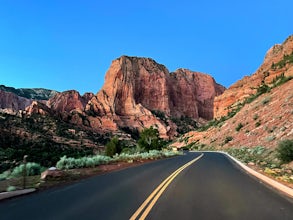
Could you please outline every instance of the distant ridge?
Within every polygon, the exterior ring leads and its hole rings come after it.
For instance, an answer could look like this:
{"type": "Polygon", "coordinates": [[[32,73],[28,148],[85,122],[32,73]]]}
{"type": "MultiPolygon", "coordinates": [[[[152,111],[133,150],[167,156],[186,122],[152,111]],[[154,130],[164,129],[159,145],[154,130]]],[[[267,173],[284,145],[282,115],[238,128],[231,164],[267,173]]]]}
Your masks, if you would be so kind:
{"type": "Polygon", "coordinates": [[[21,97],[28,98],[26,99],[41,100],[48,100],[55,95],[59,93],[58,91],[40,88],[31,88],[33,89],[27,88],[21,88],[17,89],[13,87],[8,87],[4,85],[0,85],[0,90],[13,93],[21,97]]]}

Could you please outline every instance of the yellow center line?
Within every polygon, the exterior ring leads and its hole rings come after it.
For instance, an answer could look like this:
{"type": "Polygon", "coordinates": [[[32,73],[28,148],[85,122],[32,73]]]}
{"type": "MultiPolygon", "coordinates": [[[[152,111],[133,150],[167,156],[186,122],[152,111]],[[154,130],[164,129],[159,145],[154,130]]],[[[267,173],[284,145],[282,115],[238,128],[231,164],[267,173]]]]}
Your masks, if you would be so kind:
{"type": "Polygon", "coordinates": [[[139,219],[142,220],[144,220],[151,210],[159,198],[168,186],[175,178],[176,176],[186,168],[201,158],[204,154],[201,154],[201,155],[182,166],[175,171],[160,184],[150,195],[137,210],[131,217],[130,220],[134,220],[139,216],[141,212],[145,209],[145,210],[139,219]]]}

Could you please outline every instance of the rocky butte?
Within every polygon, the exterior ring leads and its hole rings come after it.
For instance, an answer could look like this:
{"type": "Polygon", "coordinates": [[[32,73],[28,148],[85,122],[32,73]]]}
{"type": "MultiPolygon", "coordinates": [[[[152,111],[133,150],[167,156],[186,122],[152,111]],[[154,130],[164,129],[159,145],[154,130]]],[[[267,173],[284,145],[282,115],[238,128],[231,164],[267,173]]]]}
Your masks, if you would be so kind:
{"type": "MultiPolygon", "coordinates": [[[[100,132],[115,132],[119,130],[140,130],[154,125],[159,131],[161,136],[165,138],[173,137],[178,134],[179,126],[182,126],[182,120],[185,121],[183,126],[189,130],[195,128],[196,123],[200,124],[212,119],[215,116],[213,110],[215,97],[221,94],[225,91],[224,87],[216,83],[214,79],[209,75],[184,69],[179,69],[174,72],[169,72],[165,66],[157,63],[152,58],[145,58],[123,56],[113,61],[105,77],[105,83],[100,91],[95,95],[91,93],[87,93],[82,96],[75,90],[66,91],[61,93],[57,93],[47,101],[40,101],[23,98],[11,93],[1,92],[1,108],[10,108],[16,111],[21,110],[27,110],[23,112],[28,115],[36,114],[43,115],[50,115],[67,122],[100,132]]],[[[10,88],[11,91],[16,89],[10,88]]]]}
{"type": "Polygon", "coordinates": [[[214,79],[209,75],[184,69],[180,69],[170,73],[165,66],[157,63],[152,59],[148,58],[143,58],[123,56],[113,61],[105,77],[105,83],[101,90],[89,101],[85,109],[86,114],[90,116],[90,120],[92,127],[101,126],[111,130],[126,127],[140,129],[154,125],[158,128],[160,133],[163,137],[174,136],[176,133],[176,124],[169,119],[174,118],[187,117],[196,120],[202,119],[209,120],[213,118],[213,108],[214,98],[218,95],[222,94],[225,89],[224,87],[216,83],[214,79]],[[161,113],[164,119],[157,117],[155,113],[161,113]]]}

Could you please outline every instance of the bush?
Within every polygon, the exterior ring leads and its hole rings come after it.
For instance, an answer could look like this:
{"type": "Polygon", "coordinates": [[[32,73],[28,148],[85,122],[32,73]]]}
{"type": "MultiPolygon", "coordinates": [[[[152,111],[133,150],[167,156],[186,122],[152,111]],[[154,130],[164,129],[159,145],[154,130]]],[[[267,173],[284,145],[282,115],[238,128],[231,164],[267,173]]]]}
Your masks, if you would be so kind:
{"type": "Polygon", "coordinates": [[[105,153],[106,155],[111,157],[117,153],[118,153],[118,149],[119,141],[117,137],[115,137],[111,139],[106,145],[106,151],[105,153]]]}
{"type": "Polygon", "coordinates": [[[293,161],[293,140],[282,140],[278,145],[277,151],[278,153],[278,158],[284,163],[288,163],[292,161],[293,161]]]}
{"type": "Polygon", "coordinates": [[[72,169],[79,168],[94,167],[103,164],[107,164],[111,162],[125,161],[129,162],[129,161],[145,159],[158,159],[160,158],[173,156],[182,154],[180,152],[164,151],[152,150],[148,152],[130,154],[124,153],[119,154],[121,155],[114,155],[113,158],[106,156],[98,155],[91,157],[85,157],[76,159],[74,158],[68,158],[64,156],[57,162],[56,167],[63,170],[66,169],[72,169]]]}
{"type": "Polygon", "coordinates": [[[240,131],[243,126],[242,122],[241,124],[240,122],[235,129],[236,131],[240,131]]]}
{"type": "Polygon", "coordinates": [[[65,156],[64,156],[57,162],[56,167],[59,169],[73,169],[77,168],[94,167],[103,164],[109,164],[107,163],[111,162],[111,158],[107,156],[99,155],[94,155],[96,156],[88,157],[84,157],[76,159],[74,158],[68,158],[65,156]]]}
{"type": "Polygon", "coordinates": [[[7,179],[9,177],[10,173],[9,171],[6,171],[0,174],[0,181],[3,180],[7,179]]]}
{"type": "MultiPolygon", "coordinates": [[[[13,178],[22,177],[24,173],[24,164],[22,164],[16,167],[10,172],[11,171],[6,171],[0,174],[0,180],[4,180],[6,179],[13,178]]],[[[44,169],[40,164],[32,162],[28,162],[26,165],[26,175],[29,176],[40,175],[41,173],[44,169]]]]}
{"type": "Polygon", "coordinates": [[[256,114],[253,116],[253,120],[255,120],[255,121],[259,118],[258,114],[256,114]]]}
{"type": "Polygon", "coordinates": [[[146,150],[146,151],[153,150],[159,150],[163,147],[164,143],[160,137],[159,136],[159,131],[151,126],[150,128],[146,128],[140,133],[140,137],[138,141],[138,143],[139,147],[146,150]]]}
{"type": "Polygon", "coordinates": [[[258,120],[255,124],[255,127],[259,127],[261,124],[260,120],[259,122],[258,120]]]}
{"type": "Polygon", "coordinates": [[[233,138],[232,136],[227,136],[224,141],[225,145],[226,144],[234,139],[233,138]]]}
{"type": "Polygon", "coordinates": [[[126,148],[127,143],[124,141],[119,140],[117,136],[113,137],[106,145],[106,149],[105,152],[106,156],[112,157],[113,156],[116,154],[120,154],[124,148],[126,148]]]}
{"type": "Polygon", "coordinates": [[[243,162],[247,163],[249,162],[253,162],[257,163],[261,161],[264,156],[264,152],[267,150],[262,146],[257,146],[253,148],[244,147],[238,148],[231,148],[227,149],[227,151],[230,155],[235,157],[243,162]]]}
{"type": "MultiPolygon", "coordinates": [[[[41,173],[42,168],[39,164],[32,162],[28,162],[26,165],[26,172],[27,176],[40,175],[41,173]]],[[[24,168],[24,164],[22,164],[14,168],[10,175],[10,177],[19,177],[23,176],[24,168]]]]}
{"type": "Polygon", "coordinates": [[[256,95],[259,96],[262,94],[269,92],[271,89],[267,84],[264,83],[257,88],[257,92],[256,95]]]}
{"type": "Polygon", "coordinates": [[[8,186],[6,190],[8,192],[15,191],[16,189],[16,187],[14,186],[8,186]]]}

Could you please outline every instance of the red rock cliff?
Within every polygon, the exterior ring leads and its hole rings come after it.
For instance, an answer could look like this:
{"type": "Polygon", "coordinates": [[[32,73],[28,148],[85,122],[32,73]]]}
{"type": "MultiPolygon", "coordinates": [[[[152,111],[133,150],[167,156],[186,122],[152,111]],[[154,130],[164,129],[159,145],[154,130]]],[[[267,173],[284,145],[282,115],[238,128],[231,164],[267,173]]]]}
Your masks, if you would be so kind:
{"type": "Polygon", "coordinates": [[[18,96],[16,94],[9,92],[1,91],[0,89],[0,109],[8,109],[12,111],[24,110],[24,109],[32,103],[32,100],[18,96]]]}
{"type": "Polygon", "coordinates": [[[156,123],[159,127],[165,127],[163,133],[167,134],[170,129],[154,116],[151,112],[152,110],[163,112],[168,116],[175,117],[187,116],[196,119],[203,118],[208,120],[213,118],[213,101],[215,96],[221,94],[225,88],[217,84],[211,76],[204,74],[183,69],[179,69],[172,74],[162,65],[149,58],[142,58],[122,56],[118,59],[113,61],[105,77],[105,84],[101,90],[96,96],[92,98],[86,107],[87,113],[97,116],[104,117],[112,117],[119,126],[140,127],[149,126],[156,123]]]}
{"type": "Polygon", "coordinates": [[[274,46],[268,51],[266,55],[263,63],[257,71],[253,75],[244,77],[244,78],[238,81],[224,92],[223,94],[215,98],[214,107],[214,117],[217,118],[224,116],[240,102],[243,102],[243,100],[252,94],[256,94],[256,89],[263,83],[270,85],[274,80],[278,76],[282,74],[286,76],[293,76],[293,67],[292,63],[286,61],[286,56],[292,56],[293,50],[293,35],[288,37],[283,44],[278,44],[274,46]]]}
{"type": "Polygon", "coordinates": [[[94,96],[92,93],[87,93],[83,95],[85,96],[80,96],[80,95],[77,91],[73,90],[69,90],[61,93],[56,94],[55,96],[48,100],[47,105],[53,110],[57,112],[69,112],[73,110],[78,111],[83,111],[88,101],[94,96]]]}

